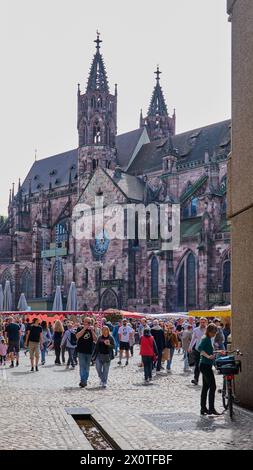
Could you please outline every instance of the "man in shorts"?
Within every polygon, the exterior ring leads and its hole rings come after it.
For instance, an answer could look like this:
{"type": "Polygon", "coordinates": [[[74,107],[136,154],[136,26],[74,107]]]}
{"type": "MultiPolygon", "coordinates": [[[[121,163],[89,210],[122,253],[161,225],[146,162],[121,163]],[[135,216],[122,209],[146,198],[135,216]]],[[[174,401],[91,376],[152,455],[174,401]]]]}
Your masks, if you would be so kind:
{"type": "Polygon", "coordinates": [[[20,339],[21,331],[20,332],[20,327],[15,321],[13,317],[9,317],[7,327],[6,325],[5,332],[5,338],[8,344],[7,354],[9,354],[11,362],[10,367],[13,368],[14,366],[14,357],[16,357],[16,366],[20,365],[19,364],[20,339]]]}
{"type": "Polygon", "coordinates": [[[119,334],[120,346],[120,351],[119,360],[118,364],[121,365],[122,361],[123,353],[125,350],[126,354],[126,366],[128,365],[129,357],[130,346],[130,342],[132,339],[134,334],[134,330],[128,325],[127,320],[124,319],[118,333],[119,334]]]}
{"type": "Polygon", "coordinates": [[[38,371],[38,365],[40,354],[40,350],[42,349],[43,345],[43,333],[42,328],[39,323],[39,319],[38,318],[34,318],[33,322],[30,328],[27,333],[25,348],[29,344],[30,357],[31,365],[31,372],[34,372],[34,356],[35,358],[35,370],[38,371]]]}

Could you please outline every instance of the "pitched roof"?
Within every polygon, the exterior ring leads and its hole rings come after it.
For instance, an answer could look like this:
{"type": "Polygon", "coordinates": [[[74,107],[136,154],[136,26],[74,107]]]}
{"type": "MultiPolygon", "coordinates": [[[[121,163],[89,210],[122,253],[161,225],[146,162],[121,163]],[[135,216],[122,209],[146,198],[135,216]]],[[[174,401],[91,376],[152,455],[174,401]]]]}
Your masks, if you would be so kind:
{"type": "Polygon", "coordinates": [[[113,181],[121,190],[128,198],[137,201],[143,201],[145,186],[144,181],[139,178],[121,171],[119,174],[112,170],[104,169],[105,173],[107,173],[113,181]]]}
{"type": "MultiPolygon", "coordinates": [[[[189,131],[171,137],[171,141],[173,145],[174,150],[178,157],[178,165],[188,163],[195,161],[204,162],[205,153],[207,149],[211,158],[215,150],[218,156],[226,156],[230,152],[231,134],[231,120],[224,121],[189,131]]],[[[169,139],[163,139],[143,145],[130,167],[129,172],[133,174],[142,174],[146,172],[158,171],[162,169],[162,158],[169,154],[169,139]]]]}
{"type": "Polygon", "coordinates": [[[35,161],[31,168],[22,185],[22,194],[28,194],[30,182],[31,180],[31,189],[32,193],[36,193],[42,190],[48,190],[50,181],[53,189],[67,185],[69,180],[70,168],[73,182],[77,171],[77,165],[78,149],[74,149],[63,153],[35,161]]]}
{"type": "Polygon", "coordinates": [[[139,128],[123,134],[117,136],[116,139],[116,144],[119,166],[120,164],[121,168],[126,168],[135,149],[142,135],[144,130],[143,128],[139,128]]]}

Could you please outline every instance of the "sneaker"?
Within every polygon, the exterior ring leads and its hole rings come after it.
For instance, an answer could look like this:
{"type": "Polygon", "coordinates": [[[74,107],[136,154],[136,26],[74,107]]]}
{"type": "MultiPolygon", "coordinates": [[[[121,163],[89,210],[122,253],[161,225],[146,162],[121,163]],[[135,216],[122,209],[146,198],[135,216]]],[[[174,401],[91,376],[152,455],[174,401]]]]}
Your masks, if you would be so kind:
{"type": "Polygon", "coordinates": [[[203,415],[208,415],[209,414],[209,410],[206,408],[202,409],[201,408],[200,414],[203,415]]]}
{"type": "Polygon", "coordinates": [[[75,367],[74,365],[70,366],[72,367],[72,371],[73,369],[74,371],[75,367]]]}
{"type": "Polygon", "coordinates": [[[167,369],[166,371],[167,373],[171,373],[172,372],[171,369],[167,369]]]}
{"type": "Polygon", "coordinates": [[[191,383],[197,386],[198,384],[198,380],[197,382],[194,378],[192,381],[191,379],[191,383]]]}
{"type": "Polygon", "coordinates": [[[69,365],[66,365],[65,369],[67,369],[65,370],[69,369],[69,365]]]}
{"type": "Polygon", "coordinates": [[[80,381],[79,385],[82,389],[83,388],[87,386],[87,383],[81,382],[80,381]]]}
{"type": "Polygon", "coordinates": [[[120,361],[119,360],[117,364],[120,365],[123,363],[120,361]]]}
{"type": "Polygon", "coordinates": [[[38,371],[39,370],[38,367],[37,365],[35,370],[38,371]]]}
{"type": "Polygon", "coordinates": [[[31,372],[34,372],[34,367],[31,367],[31,372]]]}
{"type": "Polygon", "coordinates": [[[19,361],[16,361],[16,367],[20,366],[19,365],[19,361]]]}
{"type": "Polygon", "coordinates": [[[12,368],[14,368],[14,363],[12,362],[9,367],[12,368]]]}
{"type": "Polygon", "coordinates": [[[40,363],[42,364],[40,365],[45,365],[45,361],[44,361],[40,363]]]}
{"type": "Polygon", "coordinates": [[[107,386],[107,384],[106,383],[102,383],[102,388],[104,388],[104,390],[107,386]]]}
{"type": "Polygon", "coordinates": [[[129,363],[130,362],[126,361],[125,365],[126,367],[129,363]]]}

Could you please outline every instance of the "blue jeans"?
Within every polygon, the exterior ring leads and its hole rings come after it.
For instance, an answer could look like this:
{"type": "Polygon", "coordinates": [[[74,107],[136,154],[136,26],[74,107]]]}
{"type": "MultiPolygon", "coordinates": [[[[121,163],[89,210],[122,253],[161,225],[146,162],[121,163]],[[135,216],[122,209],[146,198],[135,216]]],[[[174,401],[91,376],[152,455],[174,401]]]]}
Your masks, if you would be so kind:
{"type": "Polygon", "coordinates": [[[92,354],[80,353],[78,353],[79,360],[80,374],[80,378],[82,383],[87,384],[88,379],[89,377],[89,373],[91,360],[92,354]]]}
{"type": "Polygon", "coordinates": [[[114,338],[115,348],[115,354],[117,355],[119,347],[119,340],[117,338],[113,337],[114,338]]]}
{"type": "Polygon", "coordinates": [[[189,368],[188,352],[187,351],[184,351],[184,368],[185,370],[189,369],[189,368]]]}
{"type": "Polygon", "coordinates": [[[47,350],[47,343],[45,343],[44,342],[43,347],[41,350],[41,362],[45,362],[45,358],[47,350]]]}
{"type": "Polygon", "coordinates": [[[172,361],[175,349],[176,348],[169,348],[170,355],[170,359],[167,362],[167,370],[171,370],[172,361]]]}
{"type": "Polygon", "coordinates": [[[74,355],[75,351],[76,348],[71,348],[67,347],[68,357],[67,366],[72,365],[70,366],[75,367],[74,355]]]}
{"type": "Polygon", "coordinates": [[[103,384],[107,384],[108,374],[109,374],[110,362],[102,362],[99,357],[99,354],[96,359],[96,369],[99,377],[102,383],[103,384]]]}

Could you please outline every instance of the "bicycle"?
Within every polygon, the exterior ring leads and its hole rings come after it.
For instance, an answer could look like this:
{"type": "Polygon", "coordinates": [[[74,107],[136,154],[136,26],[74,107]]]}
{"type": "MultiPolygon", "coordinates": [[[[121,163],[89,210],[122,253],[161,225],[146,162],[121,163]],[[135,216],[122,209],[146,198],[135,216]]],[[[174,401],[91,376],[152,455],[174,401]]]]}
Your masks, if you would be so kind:
{"type": "MultiPolygon", "coordinates": [[[[217,357],[215,361],[215,366],[219,373],[223,375],[223,388],[217,391],[222,394],[222,400],[224,409],[229,411],[230,418],[233,419],[234,410],[233,409],[233,405],[236,399],[235,394],[235,375],[238,375],[242,371],[241,365],[241,361],[237,359],[237,361],[235,356],[241,356],[243,355],[239,349],[230,352],[224,351],[230,355],[217,357]]],[[[220,354],[220,351],[215,352],[220,354]]]]}

